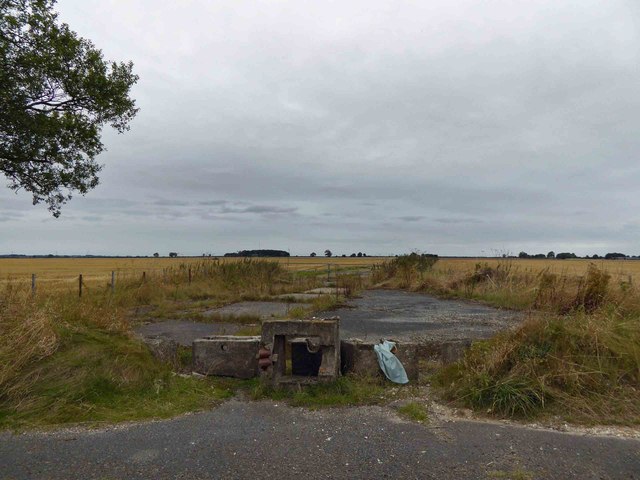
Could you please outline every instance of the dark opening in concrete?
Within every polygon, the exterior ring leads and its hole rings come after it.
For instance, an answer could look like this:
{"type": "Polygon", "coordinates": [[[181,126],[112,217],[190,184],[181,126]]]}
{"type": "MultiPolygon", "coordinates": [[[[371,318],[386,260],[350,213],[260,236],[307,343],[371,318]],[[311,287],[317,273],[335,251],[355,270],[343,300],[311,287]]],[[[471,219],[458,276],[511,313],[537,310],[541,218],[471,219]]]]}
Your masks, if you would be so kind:
{"type": "MultiPolygon", "coordinates": [[[[323,351],[321,347],[314,347],[313,339],[305,338],[296,338],[291,340],[290,344],[291,352],[291,369],[292,375],[309,376],[318,376],[319,369],[322,362],[323,351]]],[[[316,339],[316,346],[318,343],[319,339],[316,339]]]]}

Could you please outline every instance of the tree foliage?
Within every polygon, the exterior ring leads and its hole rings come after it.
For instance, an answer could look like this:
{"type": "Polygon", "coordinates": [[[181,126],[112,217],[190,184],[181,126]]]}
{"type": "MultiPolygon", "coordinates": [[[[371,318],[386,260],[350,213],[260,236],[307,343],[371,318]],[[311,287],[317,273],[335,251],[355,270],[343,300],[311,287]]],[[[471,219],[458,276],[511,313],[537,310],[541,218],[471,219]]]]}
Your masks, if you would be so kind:
{"type": "Polygon", "coordinates": [[[56,0],[0,0],[0,171],[9,179],[9,187],[14,190],[24,189],[32,194],[34,205],[44,201],[54,216],[59,217],[61,206],[71,198],[73,192],[86,193],[98,184],[98,174],[102,167],[94,159],[105,149],[99,137],[102,128],[106,123],[121,133],[127,130],[129,123],[138,111],[129,95],[138,78],[133,72],[133,63],[107,62],[91,42],[78,36],[65,24],[59,22],[53,8],[56,0]]]}
{"type": "Polygon", "coordinates": [[[566,259],[579,258],[575,253],[565,252],[561,252],[556,255],[556,259],[566,259]]]}

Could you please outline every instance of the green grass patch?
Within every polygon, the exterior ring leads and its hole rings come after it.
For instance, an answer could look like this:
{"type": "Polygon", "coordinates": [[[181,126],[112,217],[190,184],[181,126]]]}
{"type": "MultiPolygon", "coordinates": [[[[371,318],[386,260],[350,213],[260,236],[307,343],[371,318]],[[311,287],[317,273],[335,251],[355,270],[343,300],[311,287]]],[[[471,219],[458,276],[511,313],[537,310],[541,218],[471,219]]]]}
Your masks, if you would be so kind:
{"type": "MultiPolygon", "coordinates": [[[[170,417],[186,412],[205,408],[233,395],[235,386],[232,382],[182,377],[172,372],[168,366],[158,363],[141,343],[124,334],[107,332],[94,328],[77,326],[60,328],[61,342],[55,354],[32,364],[8,385],[4,385],[0,399],[0,428],[25,428],[84,422],[92,424],[170,417]]],[[[183,361],[188,362],[186,349],[179,355],[183,361]]]]}
{"type": "Polygon", "coordinates": [[[235,333],[236,336],[260,336],[262,331],[262,327],[259,323],[255,325],[248,325],[244,326],[237,331],[235,333]]]}
{"type": "Polygon", "coordinates": [[[302,305],[298,304],[289,309],[288,317],[294,319],[303,319],[311,317],[314,314],[318,312],[329,311],[339,308],[344,305],[344,297],[333,295],[319,295],[318,297],[307,303],[302,305]]]}
{"type": "Polygon", "coordinates": [[[421,423],[427,422],[429,418],[428,411],[423,403],[415,402],[410,402],[406,404],[401,406],[397,410],[400,415],[405,418],[421,423]]]}
{"type": "Polygon", "coordinates": [[[260,383],[255,384],[250,396],[255,400],[268,399],[280,401],[284,401],[293,406],[301,406],[311,408],[343,407],[347,406],[384,404],[407,395],[414,391],[409,387],[392,385],[377,378],[359,377],[347,375],[329,383],[320,383],[299,388],[293,387],[274,388],[260,383]]]}
{"type": "Polygon", "coordinates": [[[514,470],[510,471],[498,470],[494,470],[487,472],[487,477],[491,479],[519,480],[531,480],[535,477],[532,473],[518,468],[514,470]]]}

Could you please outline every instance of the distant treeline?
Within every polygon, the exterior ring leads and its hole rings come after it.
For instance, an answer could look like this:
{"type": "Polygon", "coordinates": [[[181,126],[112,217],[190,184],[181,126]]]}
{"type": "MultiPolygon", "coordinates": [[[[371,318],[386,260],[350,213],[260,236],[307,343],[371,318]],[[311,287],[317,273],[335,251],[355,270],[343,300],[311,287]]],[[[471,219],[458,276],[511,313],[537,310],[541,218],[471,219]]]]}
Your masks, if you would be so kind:
{"type": "Polygon", "coordinates": [[[130,255],[55,255],[53,254],[39,255],[11,254],[0,254],[0,258],[149,258],[149,256],[143,255],[132,256],[130,255]]]}
{"type": "Polygon", "coordinates": [[[289,252],[280,250],[261,249],[257,250],[243,250],[236,253],[227,253],[223,256],[228,257],[286,257],[290,256],[289,252]]]}
{"type": "Polygon", "coordinates": [[[621,253],[616,252],[608,253],[602,257],[597,254],[591,256],[587,255],[583,257],[578,257],[575,253],[563,252],[556,254],[552,251],[548,252],[546,255],[541,253],[531,255],[523,251],[519,253],[518,258],[539,259],[549,258],[562,259],[582,258],[587,259],[640,259],[640,256],[631,256],[621,253]]]}

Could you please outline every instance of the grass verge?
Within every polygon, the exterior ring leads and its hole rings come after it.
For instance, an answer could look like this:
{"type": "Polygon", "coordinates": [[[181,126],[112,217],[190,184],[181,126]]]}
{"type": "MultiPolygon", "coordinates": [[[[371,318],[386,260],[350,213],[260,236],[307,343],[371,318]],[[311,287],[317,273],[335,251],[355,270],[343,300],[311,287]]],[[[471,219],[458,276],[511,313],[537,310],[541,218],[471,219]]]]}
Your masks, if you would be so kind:
{"type": "Polygon", "coordinates": [[[167,417],[208,407],[232,395],[236,386],[234,382],[177,376],[167,365],[159,364],[151,355],[145,346],[125,334],[117,332],[106,332],[92,326],[67,326],[59,329],[59,343],[56,354],[34,362],[22,370],[10,384],[5,385],[0,403],[0,428],[20,429],[72,423],[87,423],[94,424],[167,417]]]}
{"type": "Polygon", "coordinates": [[[300,388],[274,388],[257,382],[251,392],[251,398],[255,400],[267,399],[283,401],[293,406],[301,406],[315,409],[319,408],[340,407],[359,405],[375,405],[387,403],[396,399],[402,398],[413,393],[413,388],[408,386],[397,386],[378,378],[373,378],[347,375],[339,378],[335,381],[327,383],[321,383],[300,388]]]}
{"type": "Polygon", "coordinates": [[[640,424],[640,325],[637,318],[629,318],[610,313],[601,312],[597,314],[578,314],[570,316],[540,316],[532,318],[516,330],[502,333],[488,341],[476,342],[461,361],[439,371],[433,378],[434,385],[444,398],[458,404],[499,416],[515,417],[558,416],[567,421],[584,424],[602,423],[632,425],[640,424]]]}
{"type": "Polygon", "coordinates": [[[401,406],[397,410],[400,415],[405,418],[419,423],[423,423],[429,421],[429,417],[427,409],[423,403],[415,402],[410,402],[406,404],[401,406]]]}

